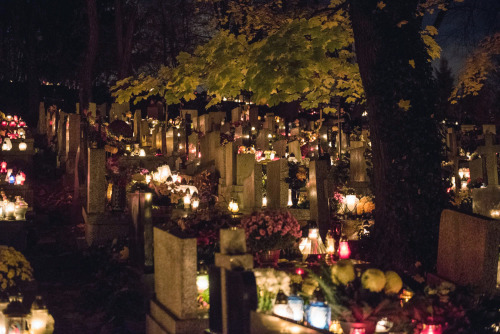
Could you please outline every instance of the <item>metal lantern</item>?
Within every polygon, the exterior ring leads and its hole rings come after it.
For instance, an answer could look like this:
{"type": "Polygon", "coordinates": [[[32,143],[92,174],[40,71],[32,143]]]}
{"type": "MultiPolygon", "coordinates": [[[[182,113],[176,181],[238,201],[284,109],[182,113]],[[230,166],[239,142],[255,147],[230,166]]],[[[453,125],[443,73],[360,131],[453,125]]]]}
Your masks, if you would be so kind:
{"type": "Polygon", "coordinates": [[[229,202],[228,209],[231,213],[235,214],[239,212],[239,206],[235,199],[233,199],[229,202]]]}
{"type": "Polygon", "coordinates": [[[27,319],[30,311],[23,306],[22,302],[18,300],[13,300],[15,301],[11,301],[3,312],[5,322],[4,331],[5,334],[12,334],[25,333],[28,329],[27,323],[27,319]]]}
{"type": "Polygon", "coordinates": [[[49,317],[49,314],[46,306],[41,296],[37,296],[31,307],[31,316],[28,322],[30,330],[30,334],[44,334],[46,330],[49,317]]]}

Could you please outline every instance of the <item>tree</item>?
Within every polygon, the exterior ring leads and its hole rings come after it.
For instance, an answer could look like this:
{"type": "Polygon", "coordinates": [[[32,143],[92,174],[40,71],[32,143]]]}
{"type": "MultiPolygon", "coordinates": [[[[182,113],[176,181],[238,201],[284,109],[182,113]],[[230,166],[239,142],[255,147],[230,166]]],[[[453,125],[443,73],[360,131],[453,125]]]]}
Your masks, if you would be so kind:
{"type": "Polygon", "coordinates": [[[96,0],[86,0],[86,5],[89,31],[87,49],[84,61],[81,68],[80,79],[80,93],[79,91],[80,106],[81,110],[87,109],[92,98],[92,89],[94,64],[97,56],[98,40],[99,36],[98,27],[98,17],[97,13],[96,0]]]}
{"type": "Polygon", "coordinates": [[[164,67],[154,76],[141,75],[118,82],[113,93],[119,101],[144,99],[157,94],[165,97],[168,103],[175,103],[183,99],[192,99],[196,88],[201,85],[212,98],[210,104],[218,103],[224,96],[236,96],[243,90],[252,92],[252,100],[259,104],[275,105],[281,102],[300,101],[304,108],[322,107],[326,112],[334,110],[328,107],[333,97],[340,96],[351,102],[366,98],[372,142],[376,209],[375,241],[378,246],[376,254],[378,261],[401,268],[419,258],[430,265],[435,261],[439,216],[446,203],[446,196],[441,174],[442,146],[435,113],[436,95],[430,60],[440,52],[432,36],[438,32],[432,27],[426,27],[422,33],[419,0],[403,1],[350,0],[346,1],[334,1],[328,6],[305,11],[288,17],[280,12],[282,7],[269,7],[268,12],[278,11],[276,27],[267,21],[258,26],[248,26],[248,21],[235,17],[234,12],[227,30],[222,30],[206,44],[199,47],[192,54],[180,53],[176,68],[164,67]]]}

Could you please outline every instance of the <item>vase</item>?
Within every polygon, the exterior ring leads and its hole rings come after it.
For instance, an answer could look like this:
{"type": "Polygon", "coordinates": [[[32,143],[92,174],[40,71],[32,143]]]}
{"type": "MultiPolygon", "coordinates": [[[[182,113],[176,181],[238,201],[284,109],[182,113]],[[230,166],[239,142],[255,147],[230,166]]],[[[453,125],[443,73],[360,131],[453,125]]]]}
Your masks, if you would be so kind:
{"type": "Polygon", "coordinates": [[[259,267],[276,267],[278,263],[280,255],[280,250],[278,249],[279,250],[275,250],[261,251],[256,253],[256,260],[259,265],[259,267]]]}
{"type": "Polygon", "coordinates": [[[340,321],[340,325],[344,333],[358,333],[371,334],[375,333],[376,326],[376,322],[371,321],[357,322],[348,322],[340,321]],[[356,329],[358,329],[361,331],[356,331],[356,329]],[[364,332],[362,331],[360,330],[364,330],[364,332]]]}

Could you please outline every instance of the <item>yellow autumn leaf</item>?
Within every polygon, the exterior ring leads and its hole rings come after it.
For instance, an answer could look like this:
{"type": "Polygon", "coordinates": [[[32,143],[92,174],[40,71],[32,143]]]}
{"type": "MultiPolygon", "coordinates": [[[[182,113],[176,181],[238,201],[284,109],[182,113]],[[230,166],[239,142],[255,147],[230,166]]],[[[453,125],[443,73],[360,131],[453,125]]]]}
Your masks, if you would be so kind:
{"type": "Polygon", "coordinates": [[[410,100],[405,100],[401,99],[398,103],[399,108],[404,109],[402,110],[408,111],[410,108],[411,107],[410,100]]]}
{"type": "Polygon", "coordinates": [[[409,63],[412,68],[415,68],[415,62],[412,58],[410,61],[409,59],[409,63]]]}
{"type": "Polygon", "coordinates": [[[400,28],[404,25],[408,23],[408,22],[407,20],[403,20],[401,21],[396,25],[400,28]]]}
{"type": "Polygon", "coordinates": [[[383,1],[379,1],[377,4],[377,8],[382,10],[386,5],[383,1]]]}

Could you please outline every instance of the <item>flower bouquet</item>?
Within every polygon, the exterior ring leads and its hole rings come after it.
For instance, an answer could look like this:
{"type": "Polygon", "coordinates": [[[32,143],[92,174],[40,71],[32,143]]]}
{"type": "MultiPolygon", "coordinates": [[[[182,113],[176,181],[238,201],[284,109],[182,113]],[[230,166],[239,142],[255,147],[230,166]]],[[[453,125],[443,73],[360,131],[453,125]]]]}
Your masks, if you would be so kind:
{"type": "Polygon", "coordinates": [[[331,267],[322,267],[319,274],[311,272],[312,276],[317,280],[326,300],[331,308],[333,318],[339,320],[345,332],[349,333],[350,326],[364,326],[366,333],[374,332],[377,321],[385,317],[396,323],[402,323],[402,310],[399,304],[398,292],[402,289],[403,283],[399,275],[392,271],[385,272],[374,268],[366,269],[362,273],[358,273],[350,260],[341,260],[331,267]]]}
{"type": "Polygon", "coordinates": [[[255,212],[241,219],[241,227],[246,231],[247,244],[250,250],[256,253],[257,258],[261,265],[269,265],[276,266],[281,249],[289,249],[293,247],[302,234],[299,223],[288,211],[274,210],[269,210],[255,212]]]}
{"type": "Polygon", "coordinates": [[[12,247],[0,246],[0,291],[5,291],[10,288],[17,288],[24,283],[29,282],[33,280],[33,270],[30,264],[26,259],[23,254],[17,251],[12,247]]]}
{"type": "Polygon", "coordinates": [[[290,295],[290,277],[285,272],[267,268],[265,269],[254,269],[254,273],[256,281],[258,296],[258,306],[257,310],[264,313],[271,312],[277,295],[281,289],[286,295],[290,295]]]}

